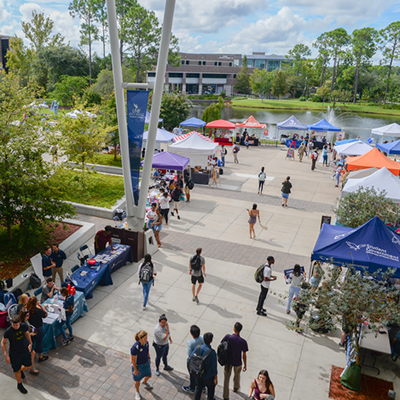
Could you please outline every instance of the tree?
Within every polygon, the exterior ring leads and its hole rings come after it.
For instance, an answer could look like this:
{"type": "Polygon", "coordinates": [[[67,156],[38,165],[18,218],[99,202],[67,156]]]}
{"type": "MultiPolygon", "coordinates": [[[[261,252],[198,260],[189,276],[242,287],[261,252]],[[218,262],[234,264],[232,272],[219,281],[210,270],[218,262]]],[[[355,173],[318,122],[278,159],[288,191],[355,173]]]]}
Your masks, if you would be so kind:
{"type": "Polygon", "coordinates": [[[278,96],[278,98],[285,94],[287,90],[286,77],[285,73],[281,70],[279,70],[276,74],[273,80],[272,87],[272,93],[274,96],[278,96]]]}
{"type": "Polygon", "coordinates": [[[54,22],[49,17],[45,17],[44,13],[39,13],[34,10],[32,12],[32,20],[28,22],[21,21],[22,29],[26,38],[31,41],[31,44],[35,51],[43,48],[48,46],[53,47],[61,45],[64,39],[59,32],[55,35],[51,36],[52,31],[54,26],[54,22]]]}
{"type": "Polygon", "coordinates": [[[311,51],[309,47],[303,44],[296,44],[293,49],[289,50],[286,56],[287,59],[291,59],[293,63],[293,66],[297,76],[301,74],[302,70],[303,62],[307,57],[311,56],[311,51]]]}
{"type": "Polygon", "coordinates": [[[221,119],[222,108],[223,109],[225,105],[223,98],[220,95],[217,103],[213,103],[208,106],[204,111],[202,115],[201,119],[206,122],[210,122],[221,119]]]}
{"type": "Polygon", "coordinates": [[[31,84],[21,86],[18,76],[12,72],[6,74],[0,71],[0,214],[0,225],[6,227],[8,240],[12,240],[12,228],[18,225],[21,234],[20,246],[23,247],[24,243],[40,240],[37,236],[49,222],[59,221],[74,214],[72,207],[60,200],[59,191],[51,185],[49,179],[55,167],[43,159],[42,155],[49,150],[49,137],[46,131],[40,129],[40,116],[31,111],[27,111],[27,116],[23,118],[24,106],[31,103],[39,95],[31,84]]]}
{"type": "Polygon", "coordinates": [[[327,33],[322,33],[317,39],[315,43],[313,43],[313,47],[317,48],[319,52],[319,54],[318,61],[321,68],[320,81],[319,86],[322,86],[325,82],[325,77],[326,73],[327,65],[330,59],[329,46],[328,40],[327,33]]]}
{"type": "Polygon", "coordinates": [[[92,83],[92,45],[93,41],[97,40],[98,36],[98,28],[95,24],[95,4],[96,0],[72,0],[69,6],[70,15],[74,18],[78,17],[82,20],[80,33],[81,35],[81,45],[88,45],[89,71],[89,80],[90,86],[92,83]]]}
{"type": "Polygon", "coordinates": [[[189,115],[192,104],[187,98],[186,96],[183,96],[176,93],[164,93],[162,99],[160,113],[160,118],[162,118],[165,129],[170,130],[179,125],[179,123],[187,119],[188,115],[189,115]]]}
{"type": "Polygon", "coordinates": [[[248,62],[247,57],[248,56],[244,55],[242,61],[242,66],[241,70],[237,76],[236,81],[237,79],[237,83],[235,85],[235,89],[241,94],[249,94],[251,93],[250,84],[250,75],[248,71],[248,62]]]}
{"type": "Polygon", "coordinates": [[[383,46],[381,47],[383,58],[382,62],[388,64],[388,70],[386,82],[385,101],[389,91],[391,74],[392,70],[392,66],[394,61],[400,59],[400,21],[392,23],[385,28],[380,31],[380,35],[383,42],[383,46]]]}
{"type": "Polygon", "coordinates": [[[111,95],[106,98],[102,100],[100,111],[98,118],[103,122],[104,122],[106,126],[110,127],[110,130],[107,142],[113,145],[114,149],[114,160],[117,160],[117,147],[119,143],[119,135],[117,115],[116,108],[116,102],[114,92],[112,92],[111,95]]]}
{"type": "Polygon", "coordinates": [[[255,69],[253,73],[250,77],[250,83],[252,91],[256,94],[260,95],[263,101],[265,95],[269,93],[272,87],[272,83],[273,75],[269,73],[264,69],[255,69]]]}
{"type": "Polygon", "coordinates": [[[36,58],[36,54],[34,50],[25,46],[22,39],[17,37],[10,38],[10,47],[8,51],[6,56],[8,69],[14,74],[18,76],[21,85],[27,85],[29,81],[32,77],[32,64],[36,58]]]}
{"type": "Polygon", "coordinates": [[[82,77],[74,76],[62,75],[59,83],[58,81],[54,86],[54,91],[50,95],[55,99],[60,102],[61,106],[73,106],[74,102],[77,97],[81,97],[88,85],[88,77],[82,77]]]}
{"type": "Polygon", "coordinates": [[[106,52],[105,48],[108,41],[108,26],[107,15],[106,0],[94,0],[94,17],[96,21],[100,24],[101,28],[101,33],[98,37],[101,42],[102,42],[103,48],[103,58],[107,57],[106,56],[106,52]]]}
{"type": "Polygon", "coordinates": [[[331,93],[329,86],[326,84],[330,81],[327,81],[323,86],[317,89],[316,94],[322,101],[323,102],[327,101],[328,100],[331,93]]]}
{"type": "MultiPolygon", "coordinates": [[[[96,83],[92,85],[92,89],[98,94],[102,97],[108,97],[112,95],[114,90],[114,84],[113,75],[112,71],[107,69],[103,69],[99,74],[97,78],[96,83]]],[[[122,70],[123,80],[126,82],[133,82],[135,77],[133,71],[122,65],[122,70]]]]}
{"type": "Polygon", "coordinates": [[[390,199],[386,197],[386,192],[384,191],[377,193],[374,188],[360,188],[357,192],[351,193],[343,197],[335,211],[338,218],[338,222],[342,225],[353,228],[359,227],[374,217],[377,216],[388,224],[396,224],[398,218],[397,214],[399,210],[397,205],[390,199]]]}
{"type": "Polygon", "coordinates": [[[359,74],[361,66],[369,62],[376,52],[377,48],[378,32],[373,28],[368,27],[353,31],[351,39],[352,49],[352,53],[354,58],[355,66],[355,74],[353,88],[353,103],[356,102],[358,86],[359,74]]]}

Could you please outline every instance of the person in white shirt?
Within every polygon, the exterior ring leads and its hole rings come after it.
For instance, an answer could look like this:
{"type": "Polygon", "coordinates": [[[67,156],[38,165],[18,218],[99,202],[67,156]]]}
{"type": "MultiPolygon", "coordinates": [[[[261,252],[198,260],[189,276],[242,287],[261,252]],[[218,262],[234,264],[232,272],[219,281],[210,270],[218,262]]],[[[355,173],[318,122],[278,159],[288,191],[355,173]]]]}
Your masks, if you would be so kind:
{"type": "Polygon", "coordinates": [[[153,223],[156,216],[156,211],[157,205],[156,203],[152,203],[151,205],[151,209],[148,211],[147,212],[146,216],[148,219],[148,228],[152,228],[154,232],[155,227],[151,224],[153,223]]]}
{"type": "Polygon", "coordinates": [[[169,196],[168,192],[164,192],[161,196],[159,200],[160,214],[161,212],[162,217],[164,217],[166,224],[167,227],[168,225],[168,213],[169,215],[171,197],[169,196]]]}
{"type": "Polygon", "coordinates": [[[265,168],[263,167],[262,166],[261,171],[258,176],[259,181],[258,194],[262,194],[263,188],[265,181],[266,177],[265,168]]]}
{"type": "Polygon", "coordinates": [[[290,312],[290,308],[292,300],[295,295],[296,298],[299,294],[301,290],[301,286],[302,282],[305,280],[305,273],[301,273],[301,268],[299,264],[295,264],[294,267],[292,274],[289,275],[291,276],[286,276],[288,283],[290,283],[288,300],[287,305],[286,313],[289,314],[290,312]]]}
{"type": "Polygon", "coordinates": [[[265,265],[263,273],[264,277],[264,279],[261,284],[261,290],[258,301],[257,310],[257,315],[263,316],[267,316],[266,310],[263,308],[265,300],[267,296],[270,284],[270,282],[276,280],[277,278],[276,276],[272,276],[272,266],[275,262],[274,257],[270,256],[267,258],[267,262],[265,265]]]}

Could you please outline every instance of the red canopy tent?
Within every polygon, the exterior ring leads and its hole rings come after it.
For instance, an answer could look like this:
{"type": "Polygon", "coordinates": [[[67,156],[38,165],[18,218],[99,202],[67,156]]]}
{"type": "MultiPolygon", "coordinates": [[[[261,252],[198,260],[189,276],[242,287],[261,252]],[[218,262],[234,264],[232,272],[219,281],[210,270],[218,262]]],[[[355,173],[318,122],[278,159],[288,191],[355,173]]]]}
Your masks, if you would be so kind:
{"type": "Polygon", "coordinates": [[[245,122],[241,123],[236,123],[236,127],[251,128],[260,129],[264,129],[266,128],[266,124],[261,124],[252,116],[250,116],[245,122]]]}
{"type": "Polygon", "coordinates": [[[207,124],[206,127],[206,128],[217,129],[235,129],[235,124],[225,120],[220,119],[220,120],[213,121],[207,124]]]}

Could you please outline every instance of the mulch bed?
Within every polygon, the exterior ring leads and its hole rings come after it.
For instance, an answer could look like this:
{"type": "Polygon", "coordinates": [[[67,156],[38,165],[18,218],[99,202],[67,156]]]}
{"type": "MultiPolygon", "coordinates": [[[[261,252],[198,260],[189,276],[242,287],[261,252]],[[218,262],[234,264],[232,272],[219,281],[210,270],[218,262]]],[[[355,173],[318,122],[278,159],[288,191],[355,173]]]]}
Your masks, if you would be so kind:
{"type": "MultiPolygon", "coordinates": [[[[30,264],[30,258],[36,254],[29,254],[22,256],[16,260],[4,263],[0,265],[0,279],[6,279],[10,277],[14,277],[23,272],[30,264]]],[[[64,223],[66,229],[65,230],[63,224],[56,224],[59,226],[52,224],[54,231],[50,234],[49,243],[50,246],[53,243],[61,243],[70,236],[81,228],[82,226],[68,223],[64,223]]]]}
{"type": "Polygon", "coordinates": [[[340,384],[340,376],[343,371],[343,368],[332,366],[331,379],[330,383],[329,398],[337,400],[387,400],[389,390],[393,390],[393,383],[374,377],[362,374],[362,391],[358,392],[353,391],[340,384]]]}

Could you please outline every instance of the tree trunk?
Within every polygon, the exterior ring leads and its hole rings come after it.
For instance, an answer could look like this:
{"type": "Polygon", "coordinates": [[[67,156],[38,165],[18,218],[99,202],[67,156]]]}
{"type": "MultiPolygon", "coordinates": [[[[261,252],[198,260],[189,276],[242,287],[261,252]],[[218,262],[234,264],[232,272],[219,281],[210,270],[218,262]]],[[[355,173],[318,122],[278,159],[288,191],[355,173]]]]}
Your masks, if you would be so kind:
{"type": "Polygon", "coordinates": [[[114,161],[117,161],[117,146],[115,143],[114,150],[114,161]]]}
{"type": "Polygon", "coordinates": [[[359,65],[357,65],[355,75],[353,89],[354,87],[353,98],[353,104],[357,103],[356,102],[357,92],[358,87],[359,71],[359,65]]]}
{"type": "Polygon", "coordinates": [[[386,104],[387,92],[388,94],[389,88],[389,83],[391,75],[391,72],[394,56],[397,45],[397,39],[396,39],[393,45],[392,52],[390,60],[389,69],[388,74],[386,87],[384,99],[384,103],[386,104]]]}
{"type": "Polygon", "coordinates": [[[337,56],[337,50],[335,50],[334,62],[332,74],[331,88],[330,89],[332,93],[334,85],[335,79],[336,70],[337,56]]]}
{"type": "Polygon", "coordinates": [[[9,221],[8,220],[6,224],[7,228],[7,240],[10,241],[11,241],[12,237],[12,223],[9,221]]]}
{"type": "Polygon", "coordinates": [[[123,49],[124,41],[121,37],[120,39],[120,58],[121,64],[122,66],[123,58],[123,49]]]}
{"type": "MultiPolygon", "coordinates": [[[[92,84],[92,65],[91,48],[91,32],[89,27],[88,47],[89,45],[89,86],[93,85],[92,84]]],[[[90,23],[89,21],[89,25],[90,27],[90,23]]]]}

